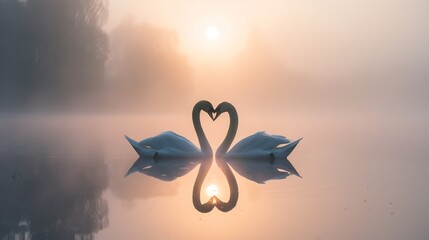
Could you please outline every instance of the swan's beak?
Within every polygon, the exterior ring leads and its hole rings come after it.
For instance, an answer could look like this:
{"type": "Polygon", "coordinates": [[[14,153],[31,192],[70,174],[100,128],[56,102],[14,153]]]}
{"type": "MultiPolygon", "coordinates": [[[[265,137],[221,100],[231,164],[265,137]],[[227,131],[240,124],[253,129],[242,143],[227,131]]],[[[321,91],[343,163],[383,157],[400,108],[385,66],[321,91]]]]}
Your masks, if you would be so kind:
{"type": "Polygon", "coordinates": [[[214,122],[221,114],[219,108],[216,108],[214,111],[215,115],[213,119],[214,122]]]}
{"type": "Polygon", "coordinates": [[[215,114],[214,116],[215,112],[215,111],[211,106],[208,113],[210,117],[214,122],[215,118],[215,114]]]}

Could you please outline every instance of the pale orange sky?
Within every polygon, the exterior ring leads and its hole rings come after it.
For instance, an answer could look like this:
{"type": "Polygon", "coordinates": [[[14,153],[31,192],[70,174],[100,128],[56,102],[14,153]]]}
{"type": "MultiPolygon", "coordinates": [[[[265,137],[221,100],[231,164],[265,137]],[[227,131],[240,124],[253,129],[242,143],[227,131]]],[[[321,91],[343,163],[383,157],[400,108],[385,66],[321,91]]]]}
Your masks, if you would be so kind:
{"type": "Polygon", "coordinates": [[[327,76],[345,76],[351,71],[359,71],[371,64],[377,67],[389,67],[394,58],[399,64],[409,60],[416,60],[427,54],[428,31],[426,30],[428,4],[422,1],[335,1],[242,1],[126,1],[111,0],[110,5],[109,29],[130,15],[137,20],[176,30],[179,36],[185,54],[192,56],[196,50],[205,52],[199,48],[209,47],[203,43],[199,43],[207,27],[213,25],[225,28],[225,32],[220,31],[221,37],[229,38],[225,44],[229,45],[228,54],[242,48],[250,31],[257,29],[261,34],[269,49],[279,57],[283,63],[299,72],[307,72],[328,81],[327,76]]]}
{"type": "Polygon", "coordinates": [[[174,31],[178,37],[178,48],[190,63],[195,90],[192,94],[192,102],[206,97],[218,101],[227,100],[235,102],[245,99],[242,95],[258,95],[266,99],[271,98],[273,103],[287,103],[285,96],[294,98],[293,93],[301,95],[300,103],[321,101],[317,97],[317,91],[326,93],[319,97],[324,100],[332,98],[333,103],[327,101],[326,106],[350,102],[355,105],[364,105],[365,99],[371,99],[371,102],[381,102],[383,109],[390,109],[390,105],[400,105],[404,108],[421,108],[420,99],[424,97],[423,89],[429,73],[426,68],[429,54],[429,37],[427,12],[429,5],[423,1],[329,1],[171,1],[124,1],[112,0],[110,4],[110,13],[107,29],[113,29],[122,21],[129,18],[174,31]],[[212,26],[219,28],[219,40],[213,43],[205,37],[205,31],[212,26]],[[278,90],[287,88],[292,92],[278,90]]]}

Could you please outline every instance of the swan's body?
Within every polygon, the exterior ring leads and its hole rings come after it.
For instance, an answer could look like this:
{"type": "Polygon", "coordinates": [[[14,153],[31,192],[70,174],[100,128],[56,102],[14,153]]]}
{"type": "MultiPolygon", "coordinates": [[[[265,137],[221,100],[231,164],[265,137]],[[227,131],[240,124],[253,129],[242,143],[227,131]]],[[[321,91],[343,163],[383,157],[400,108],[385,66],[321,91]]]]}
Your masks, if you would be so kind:
{"type": "MultiPolygon", "coordinates": [[[[226,153],[227,149],[222,149],[222,154],[216,154],[217,157],[222,158],[242,176],[258,183],[264,183],[264,181],[274,179],[282,179],[292,174],[299,176],[299,174],[287,158],[301,139],[292,142],[283,136],[277,135],[270,135],[263,132],[259,132],[241,140],[226,153]]],[[[231,117],[231,126],[238,128],[238,118],[236,110],[231,104],[224,102],[218,106],[215,110],[217,114],[215,119],[224,112],[228,112],[231,117]]],[[[230,142],[234,139],[230,137],[230,142]]]]}
{"type": "Polygon", "coordinates": [[[127,176],[132,173],[137,171],[164,181],[171,181],[188,173],[198,164],[205,155],[193,144],[185,138],[173,132],[164,132],[157,136],[137,142],[126,136],[127,139],[139,155],[140,157],[133,165],[128,172],[127,176]]]}
{"type": "Polygon", "coordinates": [[[290,140],[283,136],[277,135],[270,135],[266,133],[263,131],[261,131],[245,138],[240,141],[235,145],[228,151],[228,155],[231,155],[235,153],[239,153],[257,150],[259,151],[261,150],[263,151],[272,149],[277,147],[277,145],[290,143],[290,140]]]}
{"type": "MultiPolygon", "coordinates": [[[[155,136],[138,142],[126,136],[126,138],[139,155],[139,158],[128,171],[126,176],[137,171],[164,181],[170,181],[182,176],[189,172],[203,160],[212,157],[212,150],[207,140],[202,140],[201,150],[197,148],[194,144],[184,137],[170,131],[168,131],[155,136]]],[[[198,112],[198,115],[202,109],[211,116],[213,109],[212,105],[206,101],[201,101],[195,105],[194,112],[198,112]]],[[[199,119],[193,118],[194,124],[200,125],[199,119]]],[[[198,137],[200,138],[201,133],[197,132],[198,137]]]]}
{"type": "Polygon", "coordinates": [[[272,136],[262,132],[260,132],[246,138],[241,141],[224,156],[229,165],[242,176],[252,181],[262,184],[268,180],[279,179],[283,179],[292,174],[301,177],[294,167],[287,158],[287,157],[294,149],[301,139],[293,142],[285,143],[281,143],[277,145],[273,144],[279,139],[276,135],[272,136]],[[247,144],[243,144],[244,141],[249,141],[249,145],[253,145],[249,139],[255,139],[255,142],[261,141],[261,147],[257,148],[253,147],[253,149],[247,148],[247,144]],[[235,148],[239,144],[244,147],[235,148]],[[268,140],[269,141],[264,143],[263,139],[268,140]],[[283,144],[288,144],[280,147],[283,144]]]}
{"type": "Polygon", "coordinates": [[[137,142],[126,136],[126,138],[137,152],[146,157],[151,157],[157,160],[171,159],[194,158],[201,158],[208,155],[203,152],[186,138],[175,133],[171,131],[166,131],[156,136],[137,142]]]}

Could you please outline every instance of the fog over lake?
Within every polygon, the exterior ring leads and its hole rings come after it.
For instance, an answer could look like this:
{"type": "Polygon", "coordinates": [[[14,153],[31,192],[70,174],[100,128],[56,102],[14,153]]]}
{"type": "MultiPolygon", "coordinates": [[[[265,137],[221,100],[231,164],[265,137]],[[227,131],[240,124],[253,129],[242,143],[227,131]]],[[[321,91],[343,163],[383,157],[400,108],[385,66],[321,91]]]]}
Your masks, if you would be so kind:
{"type": "MultiPolygon", "coordinates": [[[[429,112],[427,108],[429,39],[428,16],[429,4],[422,1],[286,1],[184,1],[52,0],[0,0],[0,240],[21,239],[258,239],[427,239],[429,216],[429,150],[427,146],[429,112]],[[281,180],[269,180],[264,185],[248,180],[233,170],[239,186],[239,201],[232,211],[224,213],[215,209],[206,215],[196,211],[192,203],[192,190],[199,166],[173,181],[165,181],[140,173],[125,175],[139,156],[124,136],[140,141],[167,131],[174,131],[199,146],[191,116],[193,105],[204,98],[215,106],[226,100],[237,108],[239,119],[238,131],[234,143],[259,131],[285,136],[291,140],[303,138],[288,158],[302,177],[291,176],[281,180]]],[[[214,151],[226,136],[230,118],[225,113],[214,122],[205,114],[201,114],[202,126],[214,151]]],[[[206,186],[217,184],[221,200],[229,197],[228,183],[219,167],[214,162],[202,187],[202,201],[207,201],[206,186]]]]}

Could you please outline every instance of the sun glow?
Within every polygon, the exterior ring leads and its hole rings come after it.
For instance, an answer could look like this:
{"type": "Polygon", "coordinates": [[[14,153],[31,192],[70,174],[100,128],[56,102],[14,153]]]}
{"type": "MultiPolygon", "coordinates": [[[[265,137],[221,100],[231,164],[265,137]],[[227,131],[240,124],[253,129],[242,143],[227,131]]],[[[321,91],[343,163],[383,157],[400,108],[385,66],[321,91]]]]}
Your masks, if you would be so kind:
{"type": "Polygon", "coordinates": [[[218,62],[225,63],[243,49],[245,45],[247,37],[247,26],[240,20],[233,16],[229,16],[228,13],[220,14],[215,14],[200,12],[198,13],[186,14],[178,31],[181,42],[181,49],[189,58],[194,64],[210,64],[214,62],[218,62]]]}
{"type": "Polygon", "coordinates": [[[206,189],[206,193],[209,197],[217,195],[219,195],[219,191],[217,186],[215,184],[212,184],[208,185],[206,189]]]}
{"type": "Polygon", "coordinates": [[[217,28],[212,26],[206,29],[206,36],[208,40],[213,41],[217,41],[219,38],[219,32],[217,28]]]}

